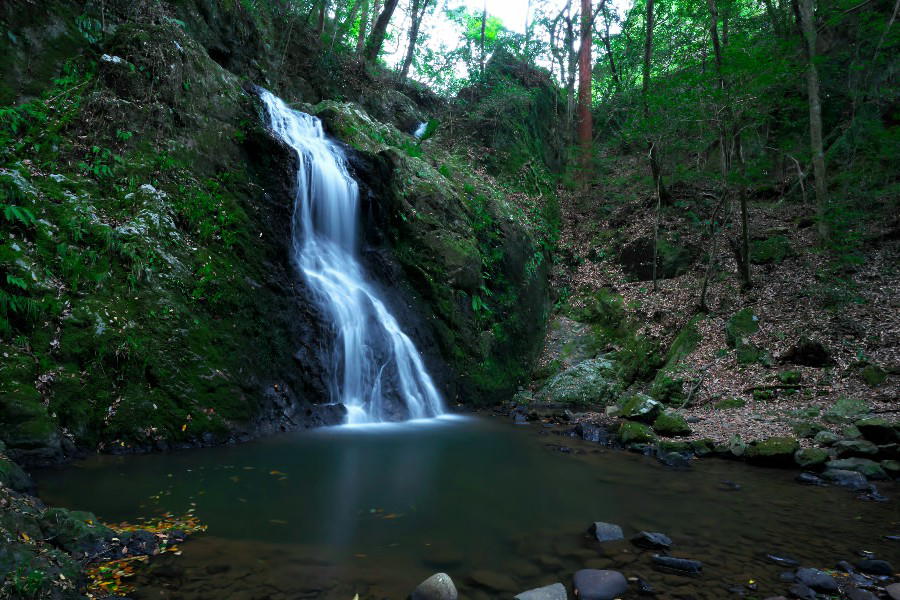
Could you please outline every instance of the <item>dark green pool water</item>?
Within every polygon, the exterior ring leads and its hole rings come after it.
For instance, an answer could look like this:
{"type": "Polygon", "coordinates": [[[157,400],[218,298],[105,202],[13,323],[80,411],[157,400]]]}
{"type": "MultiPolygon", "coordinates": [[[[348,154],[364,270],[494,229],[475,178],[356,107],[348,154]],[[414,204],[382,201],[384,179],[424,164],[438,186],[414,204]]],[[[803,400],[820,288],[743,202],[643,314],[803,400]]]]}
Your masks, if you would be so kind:
{"type": "Polygon", "coordinates": [[[39,476],[40,496],[48,503],[92,511],[105,521],[114,522],[193,508],[210,530],[183,546],[183,556],[163,556],[140,576],[137,598],[230,599],[347,598],[404,598],[418,582],[437,570],[450,573],[466,598],[511,597],[514,592],[557,581],[569,584],[574,570],[587,567],[621,569],[627,576],[640,575],[670,598],[729,598],[727,587],[756,580],[760,599],[784,591],[779,568],[764,559],[767,552],[792,555],[808,566],[828,567],[865,549],[896,560],[899,547],[882,536],[898,533],[900,516],[893,486],[880,487],[892,502],[878,504],[857,500],[852,492],[834,488],[808,488],[792,482],[796,472],[764,469],[713,459],[695,462],[691,471],[671,471],[652,459],[569,439],[535,425],[518,427],[490,419],[458,418],[410,425],[328,429],[284,435],[244,445],[155,455],[122,457],[101,456],[39,476]],[[653,571],[649,554],[624,542],[600,547],[583,535],[595,519],[621,524],[627,536],[641,529],[666,532],[675,542],[672,554],[705,562],[702,578],[687,578],[653,571]],[[562,454],[551,445],[565,445],[582,454],[562,454]],[[721,484],[724,479],[740,484],[740,492],[721,484]]]}

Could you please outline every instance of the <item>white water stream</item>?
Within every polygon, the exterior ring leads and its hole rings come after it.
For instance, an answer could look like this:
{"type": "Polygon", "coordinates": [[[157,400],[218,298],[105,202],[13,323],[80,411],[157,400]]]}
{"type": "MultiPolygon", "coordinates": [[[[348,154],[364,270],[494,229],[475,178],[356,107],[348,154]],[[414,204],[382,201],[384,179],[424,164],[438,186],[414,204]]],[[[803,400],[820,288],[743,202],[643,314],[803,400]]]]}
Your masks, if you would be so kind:
{"type": "Polygon", "coordinates": [[[413,342],[404,332],[381,298],[367,281],[358,259],[359,190],[356,181],[350,176],[343,149],[325,136],[321,122],[318,118],[292,109],[268,91],[260,89],[260,97],[266,108],[272,131],[298,153],[297,189],[292,222],[293,260],[312,290],[316,300],[330,319],[335,335],[330,378],[332,401],[346,405],[349,424],[374,423],[390,420],[431,418],[443,413],[442,400],[413,342]],[[397,400],[404,409],[398,410],[397,400]]]}

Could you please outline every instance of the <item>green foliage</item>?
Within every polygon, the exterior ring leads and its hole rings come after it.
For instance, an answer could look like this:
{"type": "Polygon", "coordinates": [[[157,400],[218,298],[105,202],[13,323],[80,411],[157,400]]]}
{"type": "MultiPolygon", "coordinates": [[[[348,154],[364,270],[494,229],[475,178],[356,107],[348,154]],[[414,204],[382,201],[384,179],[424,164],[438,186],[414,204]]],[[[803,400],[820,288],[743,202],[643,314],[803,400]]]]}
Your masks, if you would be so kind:
{"type": "Polygon", "coordinates": [[[31,569],[25,566],[19,566],[11,575],[12,591],[19,597],[24,599],[37,598],[44,589],[48,582],[47,575],[45,571],[37,569],[31,569]]]}
{"type": "Polygon", "coordinates": [[[745,406],[746,402],[743,398],[733,397],[731,398],[727,398],[720,400],[714,404],[714,408],[718,410],[726,410],[730,409],[741,408],[745,406]]]}

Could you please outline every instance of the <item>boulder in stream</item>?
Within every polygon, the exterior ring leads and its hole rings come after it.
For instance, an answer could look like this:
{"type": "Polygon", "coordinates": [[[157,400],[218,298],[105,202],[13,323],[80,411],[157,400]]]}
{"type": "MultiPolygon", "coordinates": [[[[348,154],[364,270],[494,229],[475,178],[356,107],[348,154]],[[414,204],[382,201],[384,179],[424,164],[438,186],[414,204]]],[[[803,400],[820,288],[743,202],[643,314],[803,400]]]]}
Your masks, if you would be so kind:
{"type": "Polygon", "coordinates": [[[868,483],[864,475],[858,472],[840,469],[832,469],[830,468],[823,473],[822,478],[836,485],[850,489],[854,491],[860,491],[868,489],[868,483]]]}
{"type": "Polygon", "coordinates": [[[667,550],[671,547],[673,543],[671,539],[663,533],[642,531],[635,536],[631,540],[633,544],[639,547],[649,549],[663,549],[667,550]]]}
{"type": "Polygon", "coordinates": [[[421,583],[416,588],[411,595],[411,600],[458,600],[458,592],[450,576],[444,573],[436,573],[421,583]]]}
{"type": "Polygon", "coordinates": [[[796,571],[795,576],[796,581],[818,592],[829,593],[838,591],[838,585],[835,579],[827,573],[818,569],[810,568],[801,568],[796,571]]]}
{"type": "Polygon", "coordinates": [[[689,559],[679,558],[671,556],[655,554],[652,558],[654,564],[666,571],[677,574],[692,575],[701,575],[703,565],[700,561],[689,559]]]}
{"type": "Polygon", "coordinates": [[[514,596],[515,600],[567,600],[567,592],[565,587],[560,583],[556,583],[551,585],[526,591],[514,596]]]}
{"type": "Polygon", "coordinates": [[[595,522],[590,527],[588,532],[591,536],[595,537],[597,541],[602,542],[616,541],[624,539],[623,531],[621,527],[614,524],[602,522],[595,522]]]}
{"type": "Polygon", "coordinates": [[[609,570],[583,569],[574,574],[573,582],[575,594],[580,600],[613,600],[619,597],[628,590],[628,583],[623,574],[616,571],[609,570]]]}

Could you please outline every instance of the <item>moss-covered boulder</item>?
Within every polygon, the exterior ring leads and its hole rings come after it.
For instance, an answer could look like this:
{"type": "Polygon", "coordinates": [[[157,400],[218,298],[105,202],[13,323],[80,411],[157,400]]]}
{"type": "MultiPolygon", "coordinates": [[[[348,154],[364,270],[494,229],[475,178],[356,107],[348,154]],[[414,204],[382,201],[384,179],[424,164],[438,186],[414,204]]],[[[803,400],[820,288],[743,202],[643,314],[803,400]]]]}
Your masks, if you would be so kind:
{"type": "Polygon", "coordinates": [[[655,443],[657,441],[657,437],[649,426],[633,421],[624,421],[620,426],[618,433],[620,441],[623,445],[655,443]]]}
{"type": "Polygon", "coordinates": [[[755,264],[779,264],[789,257],[794,255],[795,253],[786,237],[780,235],[776,235],[765,239],[752,241],[750,245],[750,253],[751,261],[755,264]]]}
{"type": "Polygon", "coordinates": [[[876,387],[884,383],[887,379],[887,372],[878,365],[872,364],[868,364],[860,370],[860,376],[866,384],[872,387],[876,387]]]}
{"type": "Polygon", "coordinates": [[[557,404],[592,405],[605,406],[613,402],[622,390],[615,376],[615,366],[613,362],[603,358],[584,360],[575,366],[560,373],[550,379],[540,391],[539,396],[546,401],[557,404]]]}
{"type": "Polygon", "coordinates": [[[622,418],[649,423],[653,423],[663,410],[662,404],[645,394],[638,393],[633,395],[622,398],[617,404],[614,414],[622,418]]]}
{"type": "Polygon", "coordinates": [[[759,330],[759,320],[752,308],[746,308],[737,312],[726,322],[725,327],[726,341],[730,347],[735,348],[746,343],[748,338],[759,330]]]}
{"type": "Polygon", "coordinates": [[[691,430],[685,419],[680,414],[667,412],[659,415],[654,421],[652,427],[655,432],[660,435],[666,437],[673,437],[686,436],[691,434],[691,430]]]}
{"type": "Polygon", "coordinates": [[[888,460],[883,460],[879,463],[882,469],[892,478],[896,478],[900,477],[900,461],[892,459],[886,459],[888,460]]]}
{"type": "Polygon", "coordinates": [[[830,431],[821,431],[814,436],[814,441],[818,444],[825,446],[829,446],[841,440],[841,436],[837,434],[830,431]]]}
{"type": "Polygon", "coordinates": [[[112,530],[103,525],[92,513],[80,511],[72,511],[61,508],[50,508],[45,511],[40,520],[40,525],[45,537],[52,540],[55,545],[68,552],[80,552],[84,553],[94,551],[113,538],[115,534],[112,530]]]}
{"type": "Polygon", "coordinates": [[[800,438],[813,438],[821,432],[825,430],[825,428],[822,424],[811,421],[804,420],[802,421],[797,421],[791,424],[792,429],[795,435],[800,438]]]}
{"type": "Polygon", "coordinates": [[[14,462],[0,455],[0,484],[17,491],[27,491],[33,489],[33,483],[29,475],[14,462]]]}
{"type": "Polygon", "coordinates": [[[697,326],[702,317],[698,315],[688,321],[686,325],[679,331],[665,355],[665,362],[663,366],[657,373],[651,386],[650,395],[661,402],[668,403],[684,400],[684,379],[676,374],[680,363],[695,350],[700,341],[700,335],[697,326]]]}
{"type": "Polygon", "coordinates": [[[861,439],[853,440],[842,440],[835,443],[832,447],[839,458],[852,457],[866,457],[870,458],[876,456],[879,451],[878,446],[871,442],[861,439]]]}
{"type": "Polygon", "coordinates": [[[710,455],[715,451],[715,442],[707,438],[698,440],[694,440],[690,442],[692,448],[695,454],[699,457],[710,455]]]}
{"type": "Polygon", "coordinates": [[[744,399],[737,397],[732,397],[730,398],[725,398],[716,402],[713,406],[714,409],[719,410],[726,410],[733,409],[742,408],[747,405],[744,399]]]}
{"type": "Polygon", "coordinates": [[[795,454],[800,448],[799,442],[794,437],[781,436],[777,436],[754,442],[748,448],[746,454],[747,460],[755,463],[773,466],[789,466],[793,464],[795,454]]]}
{"type": "Polygon", "coordinates": [[[900,423],[892,423],[885,419],[880,417],[871,417],[859,420],[853,423],[865,439],[877,444],[888,444],[900,442],[900,423]]]}
{"type": "Polygon", "coordinates": [[[869,459],[863,458],[842,458],[840,459],[831,460],[826,463],[826,468],[832,470],[853,471],[861,474],[870,479],[879,480],[883,480],[888,478],[884,470],[879,463],[869,459]]]}
{"type": "Polygon", "coordinates": [[[824,413],[823,418],[827,423],[838,424],[856,420],[871,412],[871,408],[865,400],[860,398],[846,397],[840,397],[824,413]]]}
{"type": "Polygon", "coordinates": [[[825,464],[831,457],[830,453],[826,450],[821,448],[805,448],[797,451],[794,455],[794,460],[796,464],[802,468],[807,469],[819,467],[825,464]]]}

